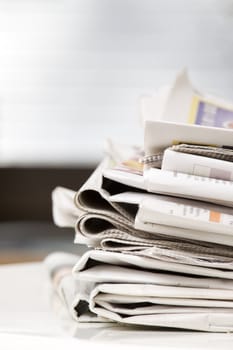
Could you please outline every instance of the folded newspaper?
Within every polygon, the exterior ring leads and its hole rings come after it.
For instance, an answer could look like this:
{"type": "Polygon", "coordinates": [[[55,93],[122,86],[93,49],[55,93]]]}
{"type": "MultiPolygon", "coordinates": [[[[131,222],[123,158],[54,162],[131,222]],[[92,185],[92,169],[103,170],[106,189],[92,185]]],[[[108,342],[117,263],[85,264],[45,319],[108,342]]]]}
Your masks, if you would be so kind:
{"type": "MultiPolygon", "coordinates": [[[[204,277],[199,273],[198,277],[188,275],[169,273],[169,267],[164,274],[156,263],[151,263],[150,259],[136,256],[112,252],[106,252],[98,250],[92,250],[85,253],[82,257],[61,253],[55,253],[47,257],[45,261],[53,283],[54,292],[68,309],[73,318],[79,322],[118,322],[130,324],[171,327],[218,332],[233,332],[233,281],[228,279],[204,277]],[[77,262],[71,274],[72,265],[77,262]]],[[[175,270],[171,263],[171,271],[175,270]]]]}
{"type": "Polygon", "coordinates": [[[159,89],[157,93],[152,96],[145,96],[141,98],[141,115],[143,123],[148,120],[163,120],[181,123],[187,123],[222,128],[233,128],[233,103],[225,100],[225,99],[201,92],[195,87],[193,85],[186,70],[182,70],[177,76],[173,84],[169,86],[165,86],[159,89]]]}
{"type": "MultiPolygon", "coordinates": [[[[176,236],[176,241],[188,241],[197,240],[205,242],[211,247],[213,242],[233,246],[232,231],[233,208],[207,203],[200,201],[148,193],[141,185],[144,176],[137,174],[131,174],[130,170],[118,170],[118,165],[109,172],[115,172],[115,178],[109,176],[108,167],[111,163],[111,158],[106,157],[83,186],[77,193],[70,191],[69,205],[64,206],[68,199],[67,190],[62,188],[57,188],[53,193],[53,208],[55,223],[61,226],[73,227],[74,221],[70,213],[79,212],[75,226],[76,232],[75,243],[85,243],[91,246],[112,249],[126,249],[132,250],[134,244],[149,247],[160,240],[169,242],[170,246],[175,243],[172,237],[176,236]],[[211,218],[216,216],[220,216],[219,222],[211,218]],[[133,187],[129,186],[131,175],[133,187]]],[[[155,171],[158,169],[150,169],[155,171]]]]}
{"type": "Polygon", "coordinates": [[[81,257],[59,253],[49,256],[45,262],[50,272],[55,294],[67,308],[74,319],[78,322],[117,322],[131,324],[222,332],[233,331],[233,250],[233,129],[233,105],[212,97],[207,97],[193,89],[185,72],[177,78],[173,87],[160,96],[144,99],[142,105],[145,138],[144,147],[126,147],[109,141],[103,160],[78,192],[59,187],[52,192],[54,222],[59,226],[73,227],[75,231],[75,243],[86,245],[92,249],[81,257]],[[192,108],[192,118],[187,117],[190,104],[192,108]],[[158,113],[153,115],[156,100],[158,113]],[[174,109],[174,117],[170,112],[174,109]]]}

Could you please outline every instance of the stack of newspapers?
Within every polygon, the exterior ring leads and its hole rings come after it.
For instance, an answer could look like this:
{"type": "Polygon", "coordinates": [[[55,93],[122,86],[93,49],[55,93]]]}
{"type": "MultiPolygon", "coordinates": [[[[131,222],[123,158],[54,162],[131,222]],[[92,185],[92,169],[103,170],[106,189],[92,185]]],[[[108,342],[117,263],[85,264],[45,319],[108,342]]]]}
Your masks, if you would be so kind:
{"type": "Polygon", "coordinates": [[[75,244],[86,244],[90,249],[80,257],[65,253],[54,253],[45,260],[58,296],[76,321],[81,322],[105,323],[114,322],[147,326],[168,327],[218,332],[226,332],[233,331],[233,129],[233,108],[228,104],[208,98],[187,87],[187,78],[184,72],[166,94],[166,98],[149,97],[144,100],[142,105],[144,126],[144,147],[125,147],[109,141],[104,159],[78,192],[59,187],[53,191],[53,207],[54,221],[58,226],[75,227],[75,244]],[[182,117],[189,114],[182,109],[190,104],[192,120],[179,120],[178,114],[182,117]],[[174,112],[174,119],[161,116],[161,110],[170,110],[174,112]],[[163,108],[157,106],[162,99],[163,108]],[[195,112],[192,106],[195,100],[195,112]],[[172,102],[177,108],[171,108],[172,102]],[[158,115],[154,112],[158,107],[158,115]]]}

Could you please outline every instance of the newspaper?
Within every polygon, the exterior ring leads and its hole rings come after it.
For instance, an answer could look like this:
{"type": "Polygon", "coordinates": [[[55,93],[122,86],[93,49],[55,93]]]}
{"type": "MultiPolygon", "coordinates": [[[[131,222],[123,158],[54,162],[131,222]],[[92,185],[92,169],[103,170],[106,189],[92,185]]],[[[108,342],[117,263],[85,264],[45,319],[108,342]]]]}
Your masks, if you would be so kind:
{"type": "Polygon", "coordinates": [[[76,208],[78,207],[74,205],[74,199],[76,192],[72,190],[62,187],[57,187],[53,190],[52,195],[52,209],[53,219],[56,225],[57,225],[61,227],[74,227],[76,221],[79,216],[83,214],[83,210],[76,208]]]}
{"type": "MultiPolygon", "coordinates": [[[[135,255],[148,257],[162,261],[175,262],[179,264],[188,264],[194,266],[213,267],[232,270],[232,263],[231,245],[233,245],[232,234],[232,212],[231,208],[196,201],[149,193],[123,183],[118,182],[118,173],[122,182],[122,173],[127,174],[129,182],[132,172],[113,167],[110,158],[105,158],[89,179],[77,193],[60,188],[56,189],[53,196],[57,223],[65,223],[69,226],[75,226],[76,234],[74,243],[83,243],[89,246],[117,252],[127,252],[135,255]],[[115,174],[113,178],[107,178],[109,168],[115,174]],[[58,205],[64,197],[63,207],[58,205]],[[73,219],[77,215],[75,224],[73,219]]],[[[132,174],[141,178],[144,176],[134,173],[132,174]]]]}
{"type": "Polygon", "coordinates": [[[164,170],[175,171],[187,174],[195,175],[200,176],[207,177],[215,179],[229,181],[233,181],[233,163],[228,161],[206,157],[201,156],[193,154],[186,153],[174,151],[172,148],[167,148],[164,153],[161,169],[164,170]]]}
{"type": "MultiPolygon", "coordinates": [[[[84,243],[92,247],[121,252],[130,252],[134,254],[148,256],[152,258],[172,260],[181,263],[187,263],[199,266],[213,266],[213,260],[217,256],[216,267],[232,269],[232,264],[226,257],[233,257],[229,254],[230,248],[226,245],[232,246],[231,227],[232,226],[208,221],[209,213],[218,214],[231,219],[232,209],[212,205],[195,201],[155,195],[143,192],[123,192],[112,195],[104,189],[104,201],[102,196],[103,190],[94,184],[103,182],[100,166],[91,178],[96,177],[96,182],[88,183],[76,194],[69,191],[70,201],[68,208],[74,207],[71,212],[75,213],[74,196],[76,205],[83,213],[76,218],[75,228],[76,230],[75,243],[84,243]],[[94,194],[96,198],[100,197],[100,205],[97,200],[89,207],[87,197],[94,194]],[[166,207],[171,207],[180,209],[172,216],[167,214],[166,207]],[[185,208],[189,209],[191,215],[184,217],[185,208]],[[189,252],[184,253],[184,247],[188,242],[189,252]],[[84,200],[81,205],[77,205],[80,200],[79,194],[84,200]],[[197,212],[203,213],[198,221],[197,212]],[[161,223],[161,214],[165,215],[161,223]],[[166,209],[164,213],[161,209],[166,209]],[[176,220],[180,220],[179,225],[176,220]]],[[[109,181],[109,188],[114,187],[116,192],[116,183],[109,181]]],[[[61,192],[58,198],[62,198],[62,187],[55,191],[61,192]]],[[[57,223],[65,220],[57,218],[57,223]]],[[[75,225],[71,219],[69,226],[75,225]]],[[[64,196],[68,191],[64,190],[64,196]]],[[[59,206],[54,202],[55,207],[59,206]]]]}
{"type": "MultiPolygon", "coordinates": [[[[168,247],[168,240],[171,241],[174,234],[178,234],[174,228],[171,233],[164,237],[166,226],[158,225],[158,230],[151,229],[148,226],[148,230],[137,230],[137,215],[135,219],[135,223],[128,223],[128,225],[123,224],[115,219],[113,214],[111,218],[103,214],[97,214],[93,211],[90,213],[83,213],[74,220],[72,216],[69,216],[67,212],[71,207],[71,213],[76,213],[76,208],[73,201],[76,192],[59,187],[53,192],[54,208],[54,212],[56,212],[55,220],[58,225],[65,225],[69,227],[73,227],[76,226],[77,235],[76,236],[75,243],[85,242],[92,246],[101,247],[104,249],[117,250],[136,250],[143,249],[146,247],[150,247],[163,241],[164,244],[168,247]],[[68,192],[70,201],[66,208],[64,205],[63,198],[68,199],[67,194],[68,192]],[[60,212],[57,208],[59,203],[63,204],[64,213],[62,212],[60,204],[60,212]],[[88,224],[90,219],[91,225],[88,224]]],[[[149,194],[143,195],[128,192],[119,196],[115,195],[108,198],[113,202],[119,200],[123,203],[125,201],[131,201],[138,207],[141,197],[150,196],[149,194]],[[138,200],[135,202],[135,197],[138,200]]],[[[193,241],[190,238],[191,230],[189,232],[186,241],[193,241]]],[[[200,240],[204,233],[200,232],[200,240]]],[[[185,239],[180,239],[180,242],[185,242],[185,239]]],[[[222,239],[217,241],[222,244],[222,239]]],[[[194,235],[198,232],[194,231],[194,235]]],[[[210,241],[214,239],[212,236],[210,241]]],[[[183,230],[179,230],[180,233],[183,230]]]]}
{"type": "Polygon", "coordinates": [[[177,197],[190,198],[203,201],[217,204],[230,207],[233,207],[233,181],[220,180],[215,178],[211,178],[200,176],[187,174],[180,172],[163,170],[153,168],[147,169],[144,173],[144,177],[147,190],[150,192],[163,194],[177,197]]]}
{"type": "Polygon", "coordinates": [[[167,86],[160,89],[156,95],[143,97],[141,99],[141,112],[142,120],[144,123],[148,120],[161,120],[182,123],[188,123],[213,127],[224,128],[233,128],[233,103],[218,97],[198,91],[193,85],[189,78],[186,70],[182,70],[177,76],[174,82],[171,86],[167,86]]]}
{"type": "Polygon", "coordinates": [[[51,296],[53,302],[52,304],[57,314],[60,314],[60,309],[63,304],[68,311],[72,318],[80,322],[103,322],[104,320],[98,317],[90,311],[88,304],[88,298],[90,291],[88,291],[88,285],[81,285],[75,281],[72,275],[72,271],[73,267],[81,257],[73,254],[61,252],[51,253],[53,254],[48,255],[44,261],[44,263],[48,271],[49,275],[52,285],[52,290],[53,292],[51,296]],[[62,304],[56,302],[58,297],[62,304]]]}
{"type": "MultiPolygon", "coordinates": [[[[233,257],[232,250],[230,247],[213,244],[199,241],[180,237],[173,232],[173,237],[170,235],[149,234],[144,232],[130,233],[125,231],[115,230],[117,229],[106,232],[98,233],[95,243],[91,246],[105,250],[131,253],[137,255],[148,256],[152,258],[167,260],[173,260],[180,263],[188,263],[193,265],[202,266],[218,267],[226,269],[233,269],[232,261],[233,257]]],[[[232,237],[228,237],[228,239],[232,241],[232,237]]],[[[186,237],[190,234],[187,232],[186,237]]],[[[202,237],[204,234],[202,231],[202,237]]]]}
{"type": "Polygon", "coordinates": [[[164,152],[161,168],[163,170],[174,171],[194,175],[222,180],[229,181],[233,181],[233,162],[217,159],[191,154],[180,152],[175,151],[169,148],[164,152]]]}
{"type": "Polygon", "coordinates": [[[195,200],[167,196],[148,193],[141,193],[126,192],[109,197],[112,202],[125,203],[130,207],[130,204],[135,206],[135,213],[138,213],[137,206],[138,205],[142,214],[145,213],[145,221],[158,224],[184,228],[194,230],[198,230],[204,232],[226,234],[232,235],[233,233],[232,227],[233,223],[233,209],[229,207],[225,207],[218,205],[195,200]]]}
{"type": "Polygon", "coordinates": [[[200,145],[205,146],[225,147],[229,149],[233,147],[233,129],[216,128],[198,125],[184,124],[180,124],[175,122],[159,121],[146,121],[144,131],[144,146],[145,156],[152,156],[158,153],[158,152],[162,152],[169,147],[173,145],[184,144],[200,145]]]}
{"type": "MultiPolygon", "coordinates": [[[[233,210],[229,208],[189,199],[173,198],[169,196],[161,196],[143,193],[126,192],[110,197],[111,201],[122,203],[134,205],[134,210],[136,214],[134,218],[134,228],[139,230],[153,233],[169,235],[174,237],[206,241],[229,245],[232,245],[232,238],[226,235],[232,233],[232,220],[233,210]],[[172,216],[169,210],[172,210],[172,216]],[[150,200],[149,205],[146,203],[150,200]],[[215,234],[216,233],[221,233],[221,235],[215,234]]],[[[160,181],[164,181],[163,176],[158,176],[160,181]]],[[[161,185],[158,190],[161,192],[161,185]]],[[[117,179],[117,173],[114,178],[117,179]]],[[[176,190],[178,188],[174,186],[176,190]]]]}
{"type": "Polygon", "coordinates": [[[85,244],[92,248],[81,257],[59,253],[49,256],[45,261],[49,271],[53,286],[54,294],[67,309],[72,317],[78,322],[98,324],[115,322],[124,324],[171,327],[216,332],[233,332],[233,326],[233,229],[233,196],[232,165],[229,161],[232,155],[233,141],[232,124],[233,107],[226,103],[205,96],[194,90],[184,73],[177,80],[172,88],[163,90],[156,99],[157,108],[153,107],[154,102],[148,97],[144,106],[147,111],[151,108],[158,111],[157,118],[145,118],[145,138],[144,151],[139,147],[120,147],[109,141],[106,156],[83,186],[77,192],[59,187],[52,192],[54,221],[60,226],[75,227],[75,244],[85,244]],[[186,119],[191,104],[191,119],[186,119]],[[174,120],[176,113],[180,118],[174,120]],[[223,155],[225,160],[219,160],[223,155]],[[219,115],[223,116],[220,122],[219,115]]]}
{"type": "MultiPolygon", "coordinates": [[[[209,178],[204,176],[182,173],[184,172],[170,171],[150,167],[144,170],[144,175],[140,177],[141,179],[140,189],[143,189],[148,192],[184,198],[190,198],[201,201],[208,202],[230,207],[233,207],[233,202],[232,198],[233,190],[233,181],[218,179],[217,172],[221,178],[221,176],[217,169],[211,172],[216,176],[209,178]]],[[[103,173],[105,177],[123,184],[129,185],[131,180],[131,174],[126,172],[122,174],[118,171],[105,169],[103,173]]],[[[227,173],[228,177],[229,173],[227,173]]]]}
{"type": "Polygon", "coordinates": [[[231,235],[219,234],[212,233],[195,230],[180,228],[177,227],[152,223],[144,219],[144,215],[140,208],[135,218],[135,228],[139,230],[143,230],[147,232],[151,232],[152,234],[159,233],[165,236],[173,237],[173,240],[177,240],[181,239],[191,241],[193,240],[196,244],[200,245],[205,243],[206,244],[210,244],[210,242],[217,244],[217,246],[220,244],[231,247],[233,246],[232,237],[231,235]]]}
{"type": "Polygon", "coordinates": [[[217,159],[230,162],[233,162],[233,149],[225,147],[217,147],[200,145],[184,144],[177,144],[179,145],[174,145],[172,146],[172,150],[179,152],[181,152],[191,154],[202,156],[204,157],[217,159]]]}
{"type": "MultiPolygon", "coordinates": [[[[161,268],[162,264],[158,264],[152,259],[117,253],[94,250],[86,252],[82,257],[61,253],[56,253],[47,257],[45,263],[48,268],[53,284],[54,291],[60,298],[74,319],[79,322],[111,322],[116,321],[121,323],[167,327],[220,332],[233,331],[233,299],[232,295],[233,285],[232,280],[222,278],[199,277],[209,269],[198,268],[193,270],[199,275],[191,277],[187,267],[182,265],[176,270],[176,264],[166,264],[165,271],[184,271],[184,274],[176,274],[167,272],[163,273],[161,268]],[[71,275],[70,268],[76,258],[76,264],[71,275]]],[[[221,271],[215,270],[219,273],[224,275],[221,271]]]]}
{"type": "Polygon", "coordinates": [[[172,201],[169,197],[161,198],[161,199],[156,196],[150,196],[150,197],[143,199],[140,203],[141,218],[144,217],[144,221],[148,222],[194,230],[198,230],[204,232],[223,234],[233,236],[233,209],[216,205],[212,205],[208,203],[203,204],[201,202],[176,198],[172,201]]]}
{"type": "Polygon", "coordinates": [[[86,182],[80,189],[78,192],[72,191],[68,191],[67,189],[59,187],[54,190],[52,195],[53,205],[53,212],[54,222],[59,226],[74,227],[76,224],[76,241],[83,244],[91,244],[87,238],[80,234],[79,227],[84,227],[85,215],[89,214],[90,220],[92,214],[97,215],[97,223],[98,221],[98,215],[105,218],[113,222],[117,225],[124,228],[132,226],[133,216],[117,203],[114,203],[109,200],[110,194],[120,192],[128,187],[114,181],[104,181],[102,174],[104,169],[113,164],[110,157],[105,157],[104,159],[86,182]]]}

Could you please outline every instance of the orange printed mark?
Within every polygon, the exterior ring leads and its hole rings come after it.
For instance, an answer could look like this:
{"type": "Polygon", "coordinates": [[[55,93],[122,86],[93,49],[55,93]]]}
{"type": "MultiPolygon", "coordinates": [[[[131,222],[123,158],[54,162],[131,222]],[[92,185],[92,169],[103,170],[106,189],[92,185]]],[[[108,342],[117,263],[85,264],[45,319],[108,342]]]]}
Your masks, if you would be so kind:
{"type": "Polygon", "coordinates": [[[143,171],[143,164],[136,160],[130,159],[131,160],[124,161],[122,164],[125,166],[129,167],[129,168],[134,170],[143,171]]]}
{"type": "Polygon", "coordinates": [[[210,222],[214,222],[219,223],[221,218],[221,213],[212,211],[210,211],[209,220],[210,222]]]}

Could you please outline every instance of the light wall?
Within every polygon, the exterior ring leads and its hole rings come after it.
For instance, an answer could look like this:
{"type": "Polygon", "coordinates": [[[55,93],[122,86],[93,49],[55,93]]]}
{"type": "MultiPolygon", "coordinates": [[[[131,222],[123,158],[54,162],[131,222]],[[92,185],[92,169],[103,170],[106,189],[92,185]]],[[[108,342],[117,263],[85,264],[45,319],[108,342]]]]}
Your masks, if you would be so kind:
{"type": "Polygon", "coordinates": [[[104,140],[110,136],[117,141],[135,143],[142,143],[142,131],[139,125],[138,100],[141,95],[153,93],[161,84],[169,83],[174,77],[176,72],[185,66],[189,68],[194,82],[203,89],[233,99],[233,1],[221,0],[72,0],[0,0],[0,165],[46,164],[71,165],[95,163],[101,158],[104,140]]]}

